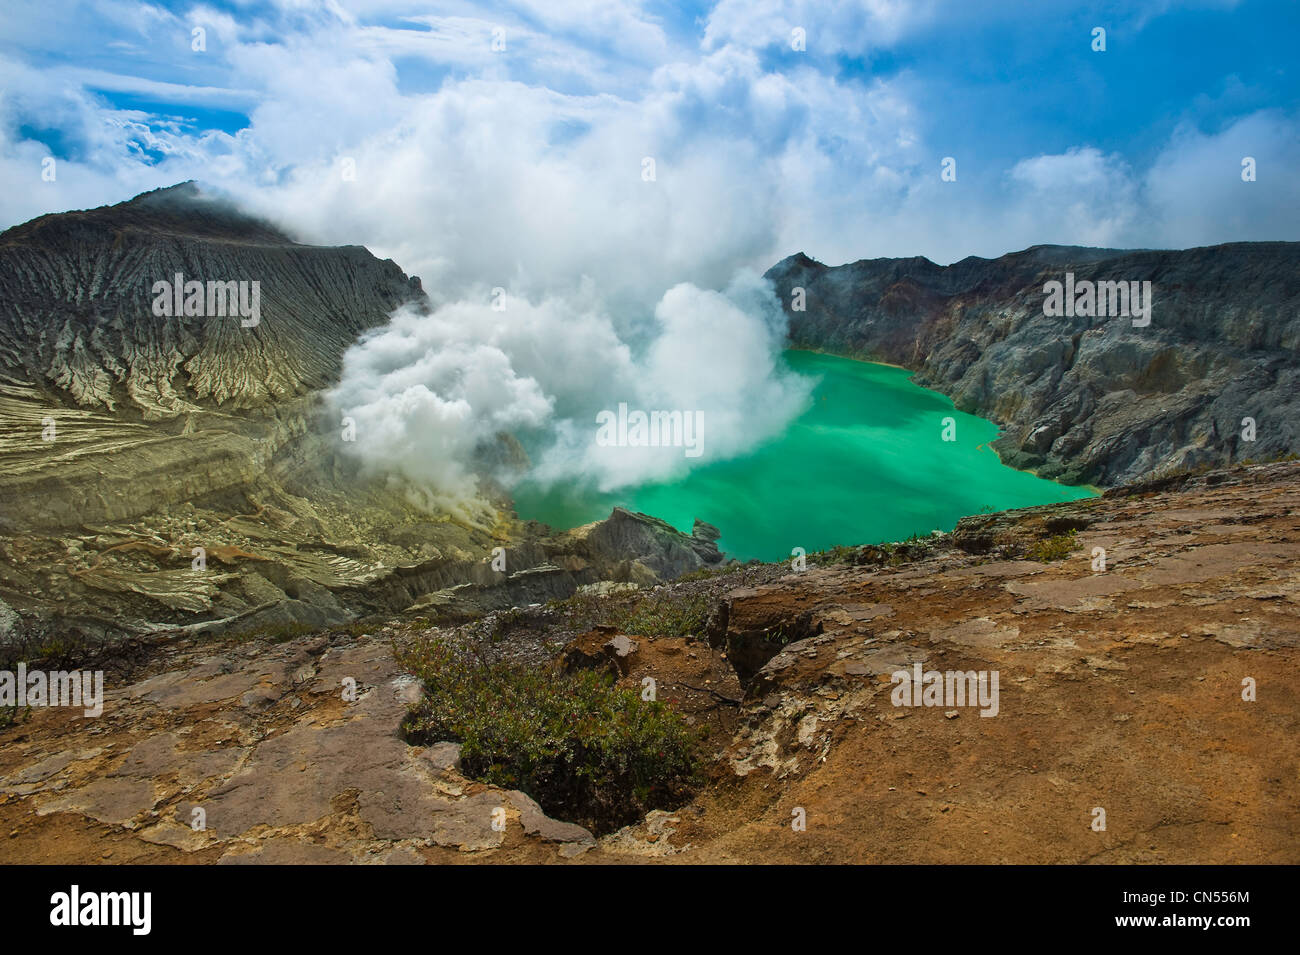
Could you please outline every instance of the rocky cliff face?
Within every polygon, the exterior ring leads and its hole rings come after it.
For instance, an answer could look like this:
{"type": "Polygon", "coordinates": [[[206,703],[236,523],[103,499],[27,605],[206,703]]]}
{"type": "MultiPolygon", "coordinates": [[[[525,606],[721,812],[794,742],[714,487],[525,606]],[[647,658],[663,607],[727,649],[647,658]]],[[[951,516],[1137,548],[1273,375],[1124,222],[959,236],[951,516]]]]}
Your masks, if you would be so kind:
{"type": "Polygon", "coordinates": [[[298,244],[273,227],[186,184],[99,209],[46,216],[0,233],[0,644],[8,631],[99,637],[183,626],[200,630],[338,624],[358,614],[403,609],[426,598],[423,612],[468,612],[568,595],[582,585],[606,579],[652,579],[721,558],[695,540],[638,515],[619,515],[578,552],[570,538],[516,522],[504,496],[487,490],[468,521],[422,510],[400,489],[359,473],[356,464],[334,452],[340,421],[324,419],[320,391],[337,381],[346,347],[403,303],[422,297],[419,281],[360,247],[317,248],[298,244]],[[506,571],[490,568],[495,547],[509,548],[506,571]]]}
{"type": "Polygon", "coordinates": [[[343,351],[363,329],[384,323],[391,309],[419,294],[419,282],[360,247],[318,248],[298,245],[275,229],[186,184],[146,194],[116,206],[43,217],[0,234],[0,479],[8,490],[0,530],[55,528],[135,518],[150,511],[249,485],[311,428],[315,392],[338,378],[343,351]],[[208,302],[206,283],[257,283],[257,322],[246,327],[240,314],[156,314],[154,283],[176,284],[176,275],[204,285],[196,311],[226,310],[227,300],[208,302]]]}
{"type": "Polygon", "coordinates": [[[342,354],[362,330],[380,324],[396,306],[420,294],[419,279],[408,279],[392,261],[380,261],[362,247],[320,248],[297,244],[272,227],[187,184],[145,194],[123,204],[81,212],[45,216],[0,234],[0,294],[7,306],[0,330],[0,359],[6,371],[87,409],[127,410],[142,420],[167,419],[215,406],[228,411],[256,407],[323,387],[337,378],[342,354]],[[258,324],[246,327],[239,316],[155,314],[155,282],[173,283],[178,272],[187,281],[204,282],[203,311],[208,309],[208,282],[259,282],[258,324]]]}
{"type": "Polygon", "coordinates": [[[923,258],[866,260],[831,268],[798,253],[768,271],[788,311],[793,345],[888,362],[916,370],[915,381],[951,396],[960,409],[995,420],[1005,431],[994,446],[1008,463],[1073,483],[1119,484],[1156,473],[1247,459],[1263,460],[1300,449],[1300,243],[1260,242],[1175,251],[1131,251],[1042,246],[990,260],[972,257],[944,267],[923,258]],[[1065,281],[1067,272],[1081,282],[1150,282],[1153,307],[1148,326],[1135,328],[1131,317],[1077,314],[1052,317],[1044,314],[1045,284],[1065,281]],[[792,310],[795,289],[803,288],[805,311],[792,310]],[[1244,439],[1244,419],[1254,419],[1254,441],[1244,439]]]}

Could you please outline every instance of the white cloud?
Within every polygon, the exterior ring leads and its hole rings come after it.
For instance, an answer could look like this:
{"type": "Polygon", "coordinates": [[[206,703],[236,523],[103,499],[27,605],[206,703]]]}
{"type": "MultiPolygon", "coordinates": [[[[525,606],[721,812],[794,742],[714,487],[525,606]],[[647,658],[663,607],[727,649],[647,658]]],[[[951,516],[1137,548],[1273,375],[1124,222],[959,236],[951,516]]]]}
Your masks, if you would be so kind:
{"type": "Polygon", "coordinates": [[[1131,231],[1140,212],[1136,185],[1132,172],[1121,157],[1103,154],[1094,147],[1072,149],[1063,154],[1038,156],[1020,161],[1009,171],[1009,179],[1017,190],[1018,202],[1016,207],[1017,231],[1037,230],[1041,242],[1098,246],[1108,246],[1131,231]]]}
{"type": "Polygon", "coordinates": [[[1296,236],[1296,212],[1300,207],[1300,182],[1295,174],[1300,165],[1300,124],[1296,117],[1273,111],[1263,111],[1241,118],[1216,134],[1206,134],[1185,126],[1178,129],[1143,179],[1151,215],[1150,231],[1166,244],[1181,247],[1250,240],[1294,240],[1296,236]],[[1248,157],[1255,159],[1257,181],[1242,181],[1242,160],[1248,157]]]}
{"type": "Polygon", "coordinates": [[[925,22],[935,13],[935,3],[925,0],[769,0],[721,0],[709,14],[703,38],[703,48],[712,49],[728,44],[760,49],[772,46],[790,48],[792,29],[801,28],[805,31],[808,52],[831,54],[843,52],[860,54],[892,44],[913,27],[925,22]]]}

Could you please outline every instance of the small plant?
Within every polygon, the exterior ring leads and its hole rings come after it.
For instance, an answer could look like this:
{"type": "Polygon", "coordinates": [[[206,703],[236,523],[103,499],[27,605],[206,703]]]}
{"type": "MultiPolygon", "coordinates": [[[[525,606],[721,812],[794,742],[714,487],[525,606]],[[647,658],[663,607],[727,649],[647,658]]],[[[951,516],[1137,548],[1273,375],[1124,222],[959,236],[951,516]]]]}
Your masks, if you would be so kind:
{"type": "Polygon", "coordinates": [[[742,569],[745,565],[738,562],[734,562],[723,565],[712,567],[703,567],[677,577],[675,583],[707,580],[732,574],[742,569]]]}
{"type": "Polygon", "coordinates": [[[768,633],[765,638],[768,643],[783,647],[789,644],[794,639],[794,635],[786,630],[785,626],[779,626],[768,633]]]}
{"type": "Polygon", "coordinates": [[[30,716],[31,711],[30,707],[24,707],[20,708],[15,704],[13,705],[0,707],[0,731],[4,730],[23,722],[30,716]]]}
{"type": "Polygon", "coordinates": [[[527,793],[549,813],[604,833],[638,820],[651,809],[676,807],[688,799],[698,781],[695,764],[698,734],[663,703],[643,701],[638,693],[615,686],[610,676],[586,670],[570,674],[487,659],[482,649],[457,647],[433,637],[399,650],[398,659],[422,681],[426,697],[411,708],[401,726],[409,741],[424,744],[448,740],[462,743],[461,762],[466,774],[490,784],[527,793]]]}
{"type": "Polygon", "coordinates": [[[276,644],[282,643],[313,632],[318,628],[298,621],[290,621],[265,624],[232,634],[231,638],[234,643],[242,643],[256,641],[276,644]]]}
{"type": "Polygon", "coordinates": [[[713,602],[707,594],[672,594],[652,595],[641,600],[630,608],[617,610],[610,617],[609,622],[623,632],[639,636],[656,637],[672,637],[701,633],[712,610],[713,602]]]}
{"type": "Polygon", "coordinates": [[[546,610],[563,618],[566,626],[573,629],[589,629],[599,624],[607,623],[614,614],[626,611],[635,601],[635,597],[625,593],[607,594],[603,595],[591,592],[579,592],[567,598],[547,602],[546,610]]]}
{"type": "Polygon", "coordinates": [[[1067,532],[1039,540],[1027,548],[1025,556],[1030,560],[1045,563],[1064,559],[1078,547],[1076,530],[1072,529],[1067,532]]]}

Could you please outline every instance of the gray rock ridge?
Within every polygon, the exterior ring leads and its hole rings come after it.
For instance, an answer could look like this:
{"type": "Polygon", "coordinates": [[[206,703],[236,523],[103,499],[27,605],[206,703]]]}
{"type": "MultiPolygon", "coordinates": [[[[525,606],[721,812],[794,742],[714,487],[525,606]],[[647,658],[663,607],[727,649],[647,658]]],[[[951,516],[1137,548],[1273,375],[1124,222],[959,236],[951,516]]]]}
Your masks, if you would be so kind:
{"type": "Polygon", "coordinates": [[[82,409],[122,410],[138,421],[168,420],[203,410],[259,408],[324,387],[338,379],[343,352],[363,330],[385,323],[393,308],[421,297],[418,280],[409,279],[392,261],[380,261],[359,245],[330,248],[299,245],[279,231],[186,184],[99,209],[45,216],[0,234],[0,371],[37,391],[42,398],[82,409]],[[260,317],[256,327],[242,327],[238,315],[154,315],[154,282],[174,282],[177,273],[186,281],[260,283],[260,317]]]}
{"type": "Polygon", "coordinates": [[[591,560],[629,559],[652,571],[655,575],[668,579],[704,566],[718,564],[724,559],[715,542],[719,535],[713,527],[697,520],[691,536],[687,536],[660,518],[615,507],[608,519],[569,531],[574,553],[591,560]]]}
{"type": "Polygon", "coordinates": [[[1159,474],[1244,460],[1264,460],[1300,450],[1300,242],[1246,242],[1183,250],[1118,250],[1042,245],[995,259],[971,257],[944,267],[923,258],[865,260],[831,268],[800,253],[780,261],[767,272],[788,313],[792,346],[894,363],[914,371],[914,381],[952,397],[958,409],[994,420],[1005,432],[993,445],[1007,463],[1071,483],[1120,484],[1159,474]],[[1151,281],[1154,306],[1149,326],[1135,327],[1124,317],[1044,316],[1044,283],[1063,280],[1068,271],[1079,281],[1151,281]],[[804,288],[806,311],[791,311],[793,288],[804,288]],[[1255,421],[1256,440],[1243,440],[1243,418],[1255,421]]]}
{"type": "Polygon", "coordinates": [[[687,535],[657,517],[615,507],[607,519],[533,539],[524,539],[505,548],[504,558],[509,572],[492,570],[489,562],[458,565],[439,560],[415,568],[401,568],[381,586],[368,585],[357,596],[368,601],[373,613],[404,605],[402,599],[392,597],[392,589],[410,601],[410,610],[435,615],[443,624],[515,607],[525,607],[571,596],[580,589],[602,582],[650,587],[702,568],[720,565],[726,559],[713,540],[687,535]]]}

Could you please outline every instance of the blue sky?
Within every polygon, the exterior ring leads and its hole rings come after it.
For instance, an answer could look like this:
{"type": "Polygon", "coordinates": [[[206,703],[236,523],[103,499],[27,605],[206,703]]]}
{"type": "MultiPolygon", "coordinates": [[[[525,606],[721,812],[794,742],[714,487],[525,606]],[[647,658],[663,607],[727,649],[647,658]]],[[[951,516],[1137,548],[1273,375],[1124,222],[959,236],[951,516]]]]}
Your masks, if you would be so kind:
{"type": "Polygon", "coordinates": [[[488,4],[372,0],[157,3],[8,0],[0,18],[0,227],[46,212],[119,201],[146,189],[191,178],[246,201],[309,241],[364,243],[425,274],[486,280],[504,269],[536,285],[610,275],[613,286],[662,287],[677,275],[720,288],[740,264],[758,267],[799,249],[831,262],[874,256],[924,254],[938,261],[997,254],[1040,242],[1175,248],[1237,239],[1300,239],[1300,81],[1295,68],[1300,6],[1292,0],[1135,0],[1131,2],[876,0],[779,3],[751,0],[685,5],[625,0],[488,4]],[[651,243],[644,282],[601,256],[630,242],[651,243]],[[639,173],[647,155],[656,159],[658,192],[648,199],[639,173]],[[1258,181],[1242,183],[1239,164],[1246,155],[1257,159],[1258,181]],[[957,181],[939,180],[942,158],[956,158],[957,181]],[[1106,29],[1106,52],[1091,49],[1093,27],[1106,29]],[[806,51],[791,49],[792,28],[806,30],[806,51]],[[351,158],[358,177],[342,181],[339,163],[351,158]],[[41,178],[46,156],[57,162],[54,182],[41,178]],[[491,51],[495,29],[504,30],[505,51],[491,51]],[[204,29],[204,50],[193,50],[193,29],[204,29]]]}

